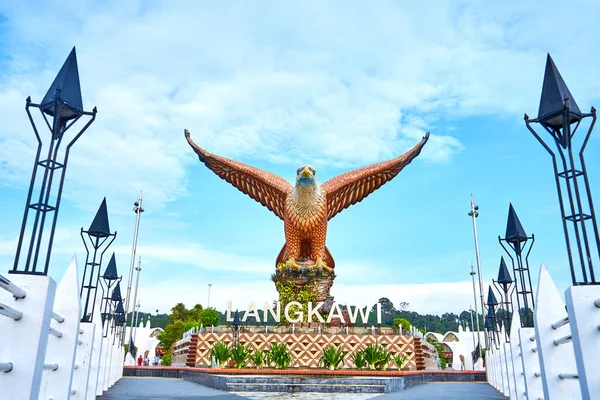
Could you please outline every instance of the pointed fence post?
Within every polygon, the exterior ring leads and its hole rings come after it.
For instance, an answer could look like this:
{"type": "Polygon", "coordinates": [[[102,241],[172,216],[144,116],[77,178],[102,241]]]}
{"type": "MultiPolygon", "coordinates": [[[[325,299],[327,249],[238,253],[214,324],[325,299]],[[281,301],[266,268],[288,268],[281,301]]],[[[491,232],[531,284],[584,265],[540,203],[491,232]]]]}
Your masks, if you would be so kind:
{"type": "MultiPolygon", "coordinates": [[[[73,372],[72,388],[78,395],[77,399],[86,399],[89,386],[92,354],[95,335],[94,324],[91,322],[80,322],[79,337],[77,345],[75,364],[77,367],[73,372]]],[[[96,338],[97,342],[101,340],[100,338],[96,338]]]]}
{"type": "Polygon", "coordinates": [[[562,299],[546,267],[542,264],[540,270],[536,297],[535,326],[537,349],[539,354],[544,396],[544,400],[563,399],[581,399],[581,391],[577,376],[577,368],[572,343],[570,343],[571,333],[568,324],[561,323],[568,317],[562,299]]]}
{"type": "Polygon", "coordinates": [[[101,356],[103,349],[106,344],[102,334],[103,330],[102,323],[102,319],[98,315],[94,317],[93,327],[95,339],[93,343],[92,354],[90,365],[90,369],[86,399],[87,400],[91,400],[95,399],[97,395],[101,395],[103,392],[98,393],[99,379],[101,356]]]}
{"type": "Polygon", "coordinates": [[[524,382],[525,382],[525,390],[528,399],[536,399],[543,398],[543,391],[540,366],[534,328],[519,328],[519,338],[522,357],[524,382]]]}
{"type": "Polygon", "coordinates": [[[513,314],[510,329],[510,346],[512,357],[514,386],[515,398],[519,399],[526,395],[522,357],[523,355],[523,351],[520,345],[519,334],[519,330],[522,329],[521,326],[518,315],[513,314]]]}
{"type": "MultiPolygon", "coordinates": [[[[11,276],[11,280],[0,276],[0,302],[22,313],[22,317],[17,320],[2,321],[2,327],[0,331],[0,343],[11,343],[2,347],[1,362],[9,362],[13,363],[13,369],[9,372],[0,373],[0,393],[8,399],[38,399],[49,336],[50,323],[56,290],[56,284],[49,276],[16,274],[11,276]],[[13,293],[3,290],[7,286],[16,287],[23,292],[23,296],[14,297],[13,293]]],[[[7,318],[0,315],[0,318],[7,318]]]]}
{"type": "Polygon", "coordinates": [[[573,344],[578,374],[583,398],[596,400],[600,398],[600,365],[597,358],[600,353],[600,286],[594,285],[586,286],[572,286],[566,292],[566,303],[569,316],[569,323],[573,339],[573,344]]]}
{"type": "Polygon", "coordinates": [[[75,255],[58,285],[54,305],[45,363],[55,363],[59,367],[55,370],[45,369],[42,380],[40,399],[52,399],[69,398],[71,394],[71,384],[73,375],[77,345],[79,338],[79,332],[80,312],[78,272],[76,256],[75,255]]]}

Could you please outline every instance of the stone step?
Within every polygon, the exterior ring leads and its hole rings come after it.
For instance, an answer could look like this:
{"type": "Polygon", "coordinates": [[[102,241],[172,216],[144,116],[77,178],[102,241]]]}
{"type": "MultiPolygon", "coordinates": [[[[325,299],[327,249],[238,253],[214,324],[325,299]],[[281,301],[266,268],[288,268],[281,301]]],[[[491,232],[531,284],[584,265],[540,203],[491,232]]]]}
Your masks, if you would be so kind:
{"type": "Polygon", "coordinates": [[[330,393],[385,393],[386,384],[372,385],[346,384],[330,384],[288,383],[237,383],[227,382],[227,392],[307,392],[330,393]]]}
{"type": "Polygon", "coordinates": [[[325,385],[329,384],[334,385],[386,385],[386,382],[392,379],[402,379],[400,378],[384,378],[370,377],[358,378],[336,377],[301,376],[274,376],[242,375],[229,375],[227,378],[227,382],[238,384],[296,384],[319,385],[325,385]]]}

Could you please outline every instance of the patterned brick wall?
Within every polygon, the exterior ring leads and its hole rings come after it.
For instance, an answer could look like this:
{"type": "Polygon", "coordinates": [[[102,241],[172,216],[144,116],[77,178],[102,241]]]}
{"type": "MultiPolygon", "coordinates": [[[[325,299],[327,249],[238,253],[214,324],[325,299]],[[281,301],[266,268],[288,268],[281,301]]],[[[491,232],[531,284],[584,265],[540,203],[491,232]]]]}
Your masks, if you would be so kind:
{"type": "MultiPolygon", "coordinates": [[[[423,344],[419,338],[411,336],[385,335],[381,336],[363,335],[356,335],[292,334],[239,333],[239,342],[245,346],[249,346],[253,349],[268,350],[271,342],[286,343],[293,360],[291,367],[314,368],[318,367],[318,361],[322,354],[322,349],[330,345],[340,346],[348,352],[343,368],[354,368],[351,359],[351,355],[373,343],[377,342],[393,353],[408,356],[404,366],[412,370],[422,370],[425,366],[422,346],[423,344]]],[[[210,350],[216,341],[223,341],[230,345],[233,338],[231,333],[197,333],[192,341],[196,349],[196,366],[205,366],[210,365],[210,350]]],[[[185,360],[190,362],[192,358],[188,355],[185,360]]]]}

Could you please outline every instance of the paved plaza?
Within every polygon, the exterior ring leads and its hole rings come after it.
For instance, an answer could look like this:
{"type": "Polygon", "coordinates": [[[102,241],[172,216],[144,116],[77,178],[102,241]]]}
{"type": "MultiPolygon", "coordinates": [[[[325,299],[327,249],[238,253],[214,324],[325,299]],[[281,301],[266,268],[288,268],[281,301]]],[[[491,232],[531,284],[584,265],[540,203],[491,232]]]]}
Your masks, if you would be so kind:
{"type": "Polygon", "coordinates": [[[256,400],[269,399],[285,400],[289,399],[308,400],[331,400],[335,399],[356,400],[374,399],[379,400],[426,400],[447,399],[474,400],[502,400],[507,398],[486,383],[430,383],[418,386],[398,392],[380,395],[368,394],[336,393],[239,393],[235,394],[209,388],[205,386],[179,379],[153,378],[136,378],[124,377],[103,395],[98,398],[102,400],[140,400],[144,399],[159,400],[182,400],[205,399],[223,400],[246,399],[256,400]]]}

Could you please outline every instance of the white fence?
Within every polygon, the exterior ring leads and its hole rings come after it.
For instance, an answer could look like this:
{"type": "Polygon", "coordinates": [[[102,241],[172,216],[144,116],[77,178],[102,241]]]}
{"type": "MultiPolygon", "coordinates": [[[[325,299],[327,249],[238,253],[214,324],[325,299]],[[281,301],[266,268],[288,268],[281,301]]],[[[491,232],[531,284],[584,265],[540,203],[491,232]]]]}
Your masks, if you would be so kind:
{"type": "MultiPolygon", "coordinates": [[[[10,280],[0,274],[0,383],[1,397],[8,399],[93,399],[114,384],[122,375],[124,351],[114,331],[104,338],[100,313],[91,323],[80,323],[81,313],[79,294],[80,290],[76,258],[74,257],[58,286],[49,276],[15,274],[10,276],[10,280]]],[[[101,309],[97,303],[96,310],[101,309]]]]}
{"type": "Polygon", "coordinates": [[[486,354],[487,374],[489,383],[511,399],[551,400],[556,399],[600,399],[600,286],[572,286],[565,293],[566,305],[544,265],[542,263],[536,294],[534,316],[535,328],[521,328],[518,313],[514,314],[510,333],[510,343],[505,343],[503,332],[499,336],[499,343],[490,345],[486,354]]]}

